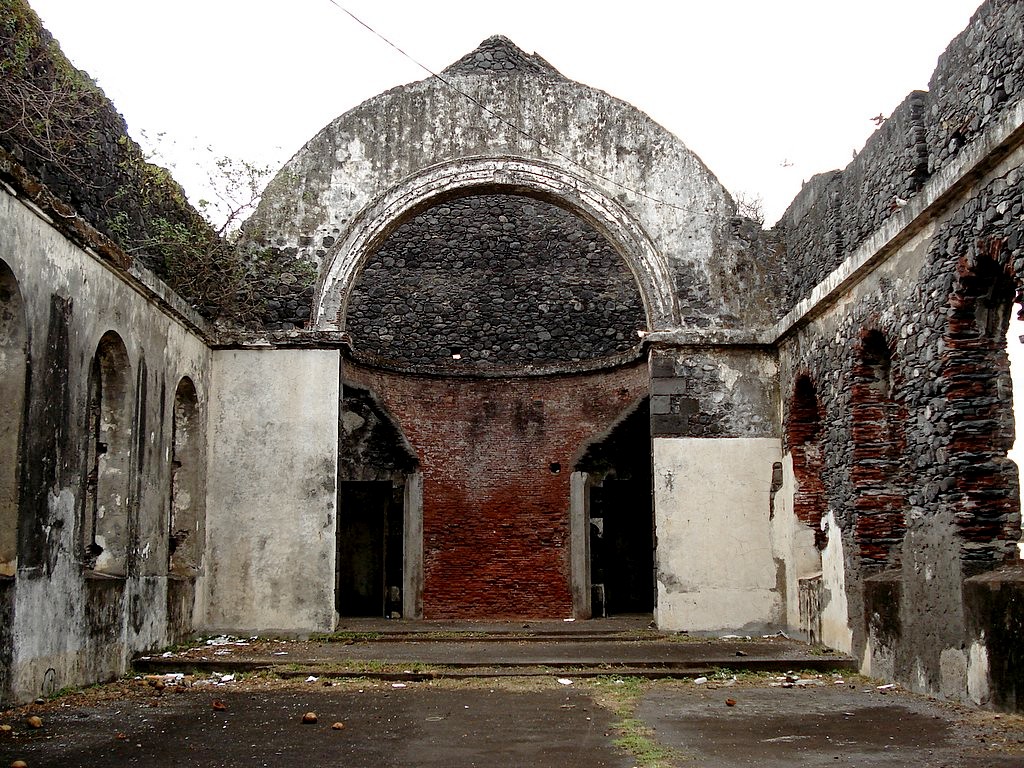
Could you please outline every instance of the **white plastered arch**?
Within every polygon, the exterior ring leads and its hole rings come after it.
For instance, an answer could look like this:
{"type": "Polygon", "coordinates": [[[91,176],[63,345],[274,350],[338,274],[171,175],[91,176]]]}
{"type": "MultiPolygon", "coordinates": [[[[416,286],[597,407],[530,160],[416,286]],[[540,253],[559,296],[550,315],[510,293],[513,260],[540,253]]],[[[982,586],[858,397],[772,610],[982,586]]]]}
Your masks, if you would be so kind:
{"type": "Polygon", "coordinates": [[[348,295],[365,261],[388,234],[412,212],[423,208],[433,199],[462,191],[503,189],[533,194],[560,202],[590,222],[613,244],[632,272],[640,290],[650,328],[674,327],[680,320],[668,265],[643,229],[618,202],[599,187],[561,168],[529,159],[507,157],[463,158],[430,167],[393,187],[363,208],[354,218],[325,260],[326,267],[321,275],[314,300],[314,327],[323,330],[342,330],[348,295]]]}

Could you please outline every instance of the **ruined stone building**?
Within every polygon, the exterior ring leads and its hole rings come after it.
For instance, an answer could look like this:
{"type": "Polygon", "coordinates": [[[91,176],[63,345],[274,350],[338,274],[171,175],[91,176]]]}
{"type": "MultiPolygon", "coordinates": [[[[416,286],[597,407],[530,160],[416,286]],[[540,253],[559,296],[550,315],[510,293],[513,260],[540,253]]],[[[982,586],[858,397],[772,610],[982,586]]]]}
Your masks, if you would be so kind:
{"type": "Polygon", "coordinates": [[[152,219],[155,183],[128,188],[117,120],[104,118],[86,178],[8,143],[0,157],[0,392],[0,691],[13,702],[122,673],[132,656],[196,632],[330,632],[343,617],[504,619],[650,612],[663,630],[795,633],[856,655],[866,672],[945,696],[1016,709],[1023,665],[1024,592],[1016,562],[1020,525],[1006,331],[1024,276],[1024,3],[990,0],[942,56],[926,91],[911,92],[846,169],[813,177],[771,231],[741,216],[728,192],[684,144],[629,104],[570,79],[502,37],[491,38],[436,77],[389,90],[339,117],[308,142],[280,171],[242,232],[247,274],[260,295],[258,329],[213,319],[167,287],[182,276],[144,248],[123,245],[152,219]],[[121,184],[113,198],[94,190],[121,184]],[[112,198],[127,212],[107,215],[112,198]]]}

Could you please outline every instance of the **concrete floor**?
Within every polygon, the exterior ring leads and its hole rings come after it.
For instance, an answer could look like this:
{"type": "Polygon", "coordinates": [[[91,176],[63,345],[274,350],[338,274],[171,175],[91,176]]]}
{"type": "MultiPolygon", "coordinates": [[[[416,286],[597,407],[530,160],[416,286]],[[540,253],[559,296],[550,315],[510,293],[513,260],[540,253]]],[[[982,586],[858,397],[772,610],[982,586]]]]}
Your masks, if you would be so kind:
{"type": "Polygon", "coordinates": [[[94,766],[297,766],[488,766],[552,766],[688,766],[901,766],[995,768],[1024,765],[1024,719],[939,703],[899,691],[878,691],[874,683],[860,679],[839,684],[825,674],[818,685],[791,688],[771,687],[772,677],[761,676],[737,683],[677,681],[616,681],[615,677],[560,683],[557,678],[393,683],[379,680],[287,682],[259,677],[222,682],[218,676],[191,680],[189,688],[170,686],[159,692],[142,680],[122,682],[3,714],[0,721],[14,725],[14,734],[0,738],[0,767],[22,758],[32,768],[94,766]],[[44,720],[42,729],[28,729],[24,717],[35,712],[44,720]],[[615,745],[623,735],[634,743],[634,755],[615,745]],[[318,713],[315,726],[300,723],[305,711],[318,713]],[[344,722],[344,729],[332,730],[333,722],[344,722]]]}

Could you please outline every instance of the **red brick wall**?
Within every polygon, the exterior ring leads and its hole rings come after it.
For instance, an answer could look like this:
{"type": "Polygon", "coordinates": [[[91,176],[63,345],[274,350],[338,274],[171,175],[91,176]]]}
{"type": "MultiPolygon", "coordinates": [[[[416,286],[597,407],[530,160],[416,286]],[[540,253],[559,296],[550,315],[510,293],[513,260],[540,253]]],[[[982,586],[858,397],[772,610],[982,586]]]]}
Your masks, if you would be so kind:
{"type": "Polygon", "coordinates": [[[853,503],[856,519],[854,533],[863,567],[895,566],[899,564],[899,551],[906,529],[906,481],[904,469],[906,407],[894,399],[893,393],[899,389],[893,378],[891,346],[880,331],[865,328],[860,332],[852,373],[851,397],[852,435],[851,478],[855,492],[853,503]]]}
{"type": "Polygon", "coordinates": [[[796,482],[793,504],[796,517],[815,531],[815,544],[822,550],[827,542],[827,533],[821,530],[821,520],[827,506],[826,491],[822,476],[825,464],[821,441],[822,412],[814,385],[805,374],[797,379],[790,401],[790,406],[784,429],[784,435],[786,446],[792,456],[794,477],[796,482]]]}
{"type": "Polygon", "coordinates": [[[586,443],[605,433],[629,406],[647,393],[649,379],[646,361],[613,370],[579,375],[507,379],[466,379],[421,377],[369,371],[346,362],[345,381],[373,390],[394,417],[420,458],[423,481],[424,618],[453,618],[570,617],[572,610],[569,570],[569,476],[586,443]],[[551,472],[552,463],[560,464],[560,473],[551,472]]]}

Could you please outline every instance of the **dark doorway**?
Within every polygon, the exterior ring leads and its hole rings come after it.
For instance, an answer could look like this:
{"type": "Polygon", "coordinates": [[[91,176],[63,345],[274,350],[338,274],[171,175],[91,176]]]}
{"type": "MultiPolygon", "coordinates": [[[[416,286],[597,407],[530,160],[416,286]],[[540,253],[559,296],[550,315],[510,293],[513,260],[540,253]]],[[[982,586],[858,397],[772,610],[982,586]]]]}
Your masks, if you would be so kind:
{"type": "Polygon", "coordinates": [[[403,504],[399,489],[398,493],[391,482],[383,481],[341,482],[339,491],[340,505],[337,530],[337,566],[336,609],[340,615],[354,617],[389,617],[400,615],[403,553],[403,504]]]}
{"type": "Polygon", "coordinates": [[[649,414],[648,400],[644,399],[601,441],[591,445],[577,466],[577,470],[589,474],[591,612],[594,617],[630,613],[648,613],[653,611],[655,598],[654,558],[655,542],[649,414]]]}

